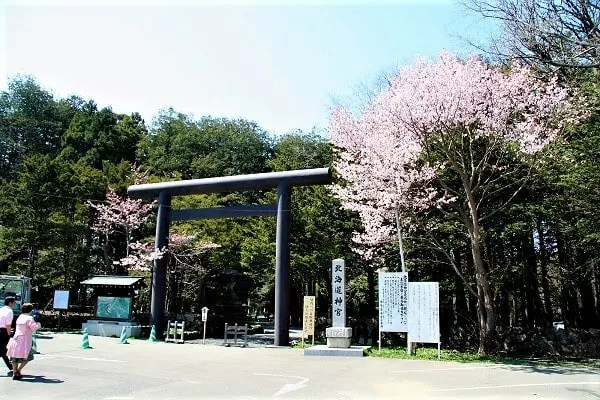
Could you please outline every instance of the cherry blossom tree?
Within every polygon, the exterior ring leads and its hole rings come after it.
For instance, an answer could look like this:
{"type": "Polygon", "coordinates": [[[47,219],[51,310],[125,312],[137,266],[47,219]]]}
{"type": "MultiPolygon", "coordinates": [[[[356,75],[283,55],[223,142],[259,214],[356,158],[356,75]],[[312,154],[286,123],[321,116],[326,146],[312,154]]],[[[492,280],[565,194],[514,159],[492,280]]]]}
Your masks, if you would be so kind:
{"type": "Polygon", "coordinates": [[[152,273],[155,260],[169,256],[168,267],[169,276],[168,281],[168,308],[178,304],[183,305],[183,298],[191,298],[197,296],[199,291],[203,290],[205,276],[207,272],[207,267],[203,261],[201,256],[206,253],[221,246],[215,243],[198,240],[195,236],[176,232],[171,232],[169,239],[169,248],[155,249],[153,240],[143,242],[137,241],[130,244],[131,251],[129,255],[120,260],[120,264],[130,271],[147,272],[152,273]]]}
{"type": "Polygon", "coordinates": [[[199,309],[199,301],[203,296],[205,292],[205,285],[204,280],[209,270],[207,260],[203,255],[221,246],[217,244],[198,239],[195,235],[191,235],[184,233],[172,232],[169,238],[169,253],[170,257],[169,270],[169,284],[168,309],[172,311],[183,311],[185,308],[184,304],[189,301],[194,308],[199,309]]]}
{"type": "Polygon", "coordinates": [[[132,233],[143,225],[148,218],[153,207],[153,204],[148,204],[139,199],[134,199],[119,196],[113,188],[109,188],[106,197],[106,201],[101,203],[87,202],[88,206],[96,210],[97,214],[92,229],[97,232],[104,235],[106,240],[104,248],[106,262],[109,261],[107,244],[109,236],[114,233],[120,233],[124,235],[126,246],[126,256],[130,256],[132,233]]]}
{"type": "Polygon", "coordinates": [[[139,241],[136,241],[129,244],[129,251],[127,256],[119,260],[120,265],[131,271],[150,272],[156,259],[161,259],[167,252],[167,248],[155,249],[154,242],[150,241],[143,242],[139,241]]]}
{"type": "MultiPolygon", "coordinates": [[[[426,209],[450,210],[459,219],[469,240],[474,266],[475,287],[468,286],[478,300],[478,316],[480,332],[480,353],[486,353],[488,340],[496,331],[494,297],[488,269],[482,256],[483,232],[486,219],[507,205],[525,183],[523,179],[507,179],[525,164],[511,162],[515,154],[526,157],[535,154],[558,135],[566,125],[585,117],[584,104],[558,83],[556,79],[539,80],[530,68],[519,66],[506,70],[491,67],[478,58],[461,59],[446,52],[435,62],[424,59],[402,69],[390,80],[388,88],[384,90],[356,117],[346,109],[333,111],[329,129],[333,145],[339,150],[336,168],[343,182],[334,189],[346,207],[359,212],[365,231],[354,239],[360,244],[375,245],[390,240],[393,234],[399,232],[401,221],[415,223],[414,216],[426,209]]],[[[451,258],[447,257],[458,274],[462,276],[451,258]]]]}

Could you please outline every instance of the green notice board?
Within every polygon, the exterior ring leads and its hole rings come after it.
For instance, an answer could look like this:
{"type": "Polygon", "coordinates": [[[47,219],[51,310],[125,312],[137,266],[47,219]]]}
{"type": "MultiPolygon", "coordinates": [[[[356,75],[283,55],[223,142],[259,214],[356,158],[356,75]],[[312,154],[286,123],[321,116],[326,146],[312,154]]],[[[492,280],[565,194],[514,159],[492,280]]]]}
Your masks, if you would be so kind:
{"type": "Polygon", "coordinates": [[[96,313],[96,317],[107,319],[130,319],[132,307],[132,297],[119,297],[99,296],[97,302],[96,313]]]}

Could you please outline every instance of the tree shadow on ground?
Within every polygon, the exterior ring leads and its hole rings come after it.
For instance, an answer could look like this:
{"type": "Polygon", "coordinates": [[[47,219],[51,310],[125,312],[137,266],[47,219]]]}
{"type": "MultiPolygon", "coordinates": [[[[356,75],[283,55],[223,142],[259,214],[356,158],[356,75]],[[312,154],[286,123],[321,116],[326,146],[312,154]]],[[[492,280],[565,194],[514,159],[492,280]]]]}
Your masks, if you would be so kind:
{"type": "Polygon", "coordinates": [[[599,360],[595,359],[552,359],[524,358],[524,359],[497,357],[490,357],[490,361],[496,364],[501,364],[511,369],[517,369],[525,372],[546,374],[551,375],[569,375],[588,374],[600,375],[599,360]]]}
{"type": "MultiPolygon", "coordinates": [[[[441,350],[441,361],[445,361],[463,363],[480,363],[483,365],[495,365],[505,369],[518,370],[531,373],[538,373],[550,375],[570,375],[587,374],[600,375],[600,359],[588,359],[534,358],[519,358],[503,355],[496,355],[484,356],[473,353],[464,353],[454,350],[441,350]]],[[[431,361],[438,361],[438,356],[437,349],[433,348],[418,348],[416,355],[408,356],[405,348],[386,348],[379,350],[373,348],[367,353],[371,356],[389,358],[431,361]]]]}
{"type": "Polygon", "coordinates": [[[592,396],[596,398],[600,398],[600,392],[594,390],[586,389],[575,389],[567,388],[567,391],[573,392],[577,392],[581,395],[585,395],[586,394],[592,396]]]}
{"type": "Polygon", "coordinates": [[[583,375],[581,374],[589,375],[591,374],[596,375],[600,375],[600,371],[589,367],[576,367],[567,365],[563,366],[559,365],[530,364],[503,363],[505,369],[521,371],[527,373],[536,373],[550,375],[583,375]]]}

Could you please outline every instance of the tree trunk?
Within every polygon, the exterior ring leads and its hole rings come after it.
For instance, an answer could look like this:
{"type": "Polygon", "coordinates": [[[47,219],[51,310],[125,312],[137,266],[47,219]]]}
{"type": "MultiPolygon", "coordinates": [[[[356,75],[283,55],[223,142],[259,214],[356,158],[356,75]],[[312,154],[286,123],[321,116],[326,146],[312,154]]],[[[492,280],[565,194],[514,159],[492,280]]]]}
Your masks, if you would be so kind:
{"type": "Polygon", "coordinates": [[[578,286],[581,300],[581,318],[580,327],[586,329],[592,328],[596,326],[598,317],[596,312],[592,277],[591,271],[585,274],[584,274],[578,286]]]}
{"type": "Polygon", "coordinates": [[[29,265],[29,279],[30,277],[33,283],[33,279],[34,281],[35,264],[37,256],[37,250],[35,246],[31,246],[29,249],[28,259],[29,265]]]}
{"type": "Polygon", "coordinates": [[[492,341],[496,332],[496,320],[493,291],[489,281],[489,273],[484,263],[482,255],[482,240],[481,235],[482,229],[479,222],[479,217],[476,202],[467,187],[464,187],[467,191],[470,219],[468,224],[469,236],[473,261],[476,273],[476,279],[478,291],[478,316],[480,335],[480,340],[478,353],[484,355],[490,353],[492,341]]]}
{"type": "Polygon", "coordinates": [[[576,290],[573,281],[574,278],[572,272],[571,263],[569,262],[571,255],[561,232],[557,228],[556,235],[557,253],[560,267],[565,273],[561,278],[563,284],[561,290],[561,312],[563,321],[570,327],[577,328],[579,323],[579,309],[576,290]]]}
{"type": "Polygon", "coordinates": [[[537,229],[539,244],[539,253],[540,265],[541,281],[543,293],[544,311],[547,326],[552,326],[553,319],[553,315],[550,291],[550,286],[548,276],[548,256],[546,246],[545,236],[541,221],[538,218],[537,225],[537,229]]]}
{"type": "Polygon", "coordinates": [[[596,311],[596,317],[592,324],[592,328],[600,328],[600,299],[599,301],[600,294],[598,282],[598,276],[597,265],[594,260],[591,267],[592,279],[592,285],[594,301],[594,307],[596,311]]]}
{"type": "MultiPolygon", "coordinates": [[[[497,302],[498,306],[497,315],[497,323],[501,328],[505,328],[511,326],[511,319],[510,290],[512,278],[509,276],[501,281],[498,290],[498,297],[497,302]]],[[[494,252],[496,255],[497,264],[501,266],[506,266],[507,262],[503,244],[501,243],[495,243],[494,252]]]]}
{"type": "Polygon", "coordinates": [[[372,268],[369,267],[366,269],[367,275],[368,290],[367,297],[367,318],[373,318],[377,315],[376,304],[375,298],[376,298],[375,290],[376,286],[375,274],[372,268]]]}
{"type": "Polygon", "coordinates": [[[538,326],[544,326],[543,314],[541,307],[541,300],[539,294],[539,290],[537,278],[537,265],[535,255],[535,251],[534,242],[532,234],[528,232],[523,244],[526,266],[525,271],[526,275],[525,279],[526,287],[527,311],[527,325],[531,328],[538,326]]]}
{"type": "Polygon", "coordinates": [[[107,232],[105,235],[105,241],[103,247],[103,251],[104,259],[106,267],[106,271],[110,273],[116,273],[116,270],[113,270],[114,267],[110,261],[109,250],[109,236],[107,232]]]}
{"type": "MultiPolygon", "coordinates": [[[[475,322],[477,319],[477,296],[475,296],[468,290],[468,304],[470,316],[475,322]]],[[[465,251],[466,271],[469,271],[469,273],[474,270],[473,257],[468,255],[470,251],[470,240],[467,244],[465,251]]]]}
{"type": "Polygon", "coordinates": [[[399,246],[399,253],[401,265],[401,268],[402,272],[406,272],[403,244],[402,233],[398,209],[396,207],[395,212],[395,218],[397,231],[397,235],[399,246]]]}
{"type": "Polygon", "coordinates": [[[509,294],[506,288],[506,284],[502,283],[502,289],[499,294],[499,300],[498,305],[499,303],[498,316],[498,321],[502,329],[510,326],[510,313],[511,315],[509,294]]]}
{"type": "MultiPolygon", "coordinates": [[[[461,323],[461,321],[465,320],[468,312],[467,300],[466,299],[464,281],[455,273],[454,278],[455,293],[454,312],[454,323],[457,325],[461,323]]],[[[456,248],[454,252],[455,263],[458,269],[462,272],[463,270],[461,263],[461,253],[460,248],[456,248]]]]}

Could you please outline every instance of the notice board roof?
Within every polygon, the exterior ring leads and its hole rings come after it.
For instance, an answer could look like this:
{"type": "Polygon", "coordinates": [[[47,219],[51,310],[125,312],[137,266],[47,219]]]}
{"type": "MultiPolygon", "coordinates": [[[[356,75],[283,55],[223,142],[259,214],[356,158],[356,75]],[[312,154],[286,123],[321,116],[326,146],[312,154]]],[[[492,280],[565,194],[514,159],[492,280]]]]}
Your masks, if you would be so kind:
{"type": "Polygon", "coordinates": [[[88,279],[79,283],[83,285],[99,287],[128,287],[135,288],[139,287],[143,285],[143,277],[121,276],[95,276],[88,279]]]}

